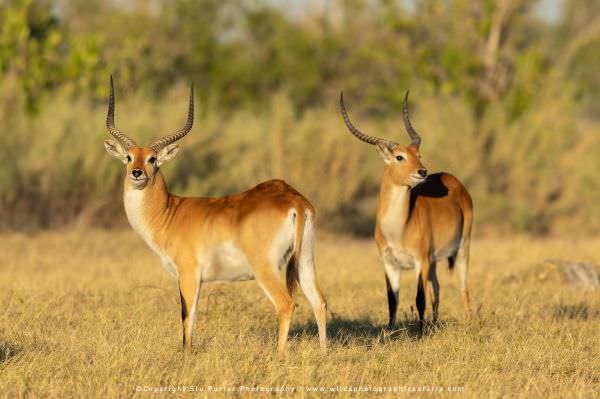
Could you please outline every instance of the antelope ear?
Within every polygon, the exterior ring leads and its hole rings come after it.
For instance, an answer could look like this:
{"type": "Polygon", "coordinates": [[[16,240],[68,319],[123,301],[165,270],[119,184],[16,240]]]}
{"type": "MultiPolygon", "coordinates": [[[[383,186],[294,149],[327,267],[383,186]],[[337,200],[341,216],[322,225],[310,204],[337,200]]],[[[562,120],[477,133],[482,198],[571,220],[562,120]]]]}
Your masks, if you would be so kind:
{"type": "Polygon", "coordinates": [[[127,153],[120,144],[112,140],[105,140],[104,145],[106,150],[109,154],[117,159],[121,160],[124,164],[127,164],[127,153]]]}
{"type": "Polygon", "coordinates": [[[379,154],[383,160],[386,164],[390,164],[393,160],[394,156],[393,157],[392,149],[386,144],[380,141],[376,142],[376,147],[379,154]]]}
{"type": "Polygon", "coordinates": [[[160,150],[159,151],[157,155],[157,166],[161,165],[167,161],[175,157],[179,151],[179,145],[177,144],[170,144],[160,150]]]}

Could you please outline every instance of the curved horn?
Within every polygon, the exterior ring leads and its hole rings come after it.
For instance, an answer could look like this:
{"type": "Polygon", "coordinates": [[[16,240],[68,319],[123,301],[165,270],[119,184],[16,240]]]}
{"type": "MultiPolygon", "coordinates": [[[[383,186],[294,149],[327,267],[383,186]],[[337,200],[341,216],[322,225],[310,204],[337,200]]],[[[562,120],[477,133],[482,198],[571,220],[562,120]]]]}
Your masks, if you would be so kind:
{"type": "Polygon", "coordinates": [[[410,121],[409,117],[408,104],[408,100],[409,92],[407,89],[403,103],[403,110],[402,114],[405,127],[408,134],[412,142],[416,147],[420,147],[421,139],[419,135],[413,127],[410,121]]]}
{"type": "Polygon", "coordinates": [[[342,116],[347,127],[352,134],[359,139],[367,143],[375,145],[379,142],[386,144],[390,148],[394,148],[397,144],[397,143],[379,138],[374,136],[367,135],[356,128],[351,122],[346,111],[343,99],[343,91],[340,94],[340,108],[342,116]]]}
{"type": "Polygon", "coordinates": [[[192,129],[194,117],[194,106],[193,83],[190,88],[190,96],[189,101],[188,114],[186,123],[183,128],[175,133],[156,140],[149,146],[154,150],[158,152],[159,150],[172,143],[181,139],[192,129]]]}
{"type": "Polygon", "coordinates": [[[124,133],[119,130],[115,127],[114,118],[115,101],[114,94],[114,88],[112,74],[110,77],[110,92],[108,108],[108,112],[106,121],[106,125],[109,132],[112,135],[127,149],[133,146],[137,146],[134,140],[129,137],[124,133]]]}

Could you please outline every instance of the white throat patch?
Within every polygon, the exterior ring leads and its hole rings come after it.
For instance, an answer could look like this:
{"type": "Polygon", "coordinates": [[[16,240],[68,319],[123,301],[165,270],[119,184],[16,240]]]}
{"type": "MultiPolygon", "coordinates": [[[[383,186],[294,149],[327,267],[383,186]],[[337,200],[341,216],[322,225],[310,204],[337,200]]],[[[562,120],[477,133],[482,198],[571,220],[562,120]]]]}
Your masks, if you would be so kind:
{"type": "Polygon", "coordinates": [[[406,197],[410,195],[408,188],[403,186],[392,187],[388,200],[388,205],[386,210],[381,219],[380,224],[381,230],[387,242],[392,243],[400,242],[404,232],[406,219],[409,211],[406,201],[406,197]]]}
{"type": "Polygon", "coordinates": [[[172,276],[177,277],[178,273],[171,257],[164,253],[154,240],[153,233],[144,216],[144,198],[145,190],[141,190],[130,188],[125,191],[124,196],[124,206],[127,218],[133,230],[137,232],[148,246],[159,256],[164,267],[172,276]]]}

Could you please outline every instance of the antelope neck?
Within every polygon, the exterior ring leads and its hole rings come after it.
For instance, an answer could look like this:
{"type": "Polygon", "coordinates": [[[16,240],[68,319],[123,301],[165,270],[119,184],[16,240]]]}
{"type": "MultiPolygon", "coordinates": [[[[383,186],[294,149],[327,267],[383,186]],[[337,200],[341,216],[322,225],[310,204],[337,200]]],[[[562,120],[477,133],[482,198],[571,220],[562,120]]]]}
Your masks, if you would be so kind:
{"type": "Polygon", "coordinates": [[[398,239],[402,234],[409,217],[410,209],[410,187],[405,185],[397,185],[384,178],[380,187],[378,218],[380,226],[387,239],[398,239]]]}

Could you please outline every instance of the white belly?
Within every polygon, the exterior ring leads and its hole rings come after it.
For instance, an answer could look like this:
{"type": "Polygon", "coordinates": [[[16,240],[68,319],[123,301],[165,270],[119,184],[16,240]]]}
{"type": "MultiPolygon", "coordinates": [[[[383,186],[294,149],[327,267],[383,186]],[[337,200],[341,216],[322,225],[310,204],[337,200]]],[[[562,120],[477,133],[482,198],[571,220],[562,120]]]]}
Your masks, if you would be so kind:
{"type": "Polygon", "coordinates": [[[397,247],[387,246],[383,252],[383,260],[385,264],[396,269],[405,270],[411,270],[415,268],[415,257],[409,252],[397,247]]]}
{"type": "Polygon", "coordinates": [[[244,253],[236,246],[230,242],[226,242],[212,250],[209,254],[201,256],[199,260],[203,281],[240,281],[251,280],[255,278],[249,263],[244,253]]]}
{"type": "MultiPolygon", "coordinates": [[[[401,270],[413,270],[417,264],[415,256],[410,252],[402,248],[393,246],[388,246],[384,249],[383,256],[383,260],[387,267],[392,267],[401,270]]],[[[456,256],[456,254],[458,247],[455,243],[451,243],[448,247],[442,248],[438,250],[430,257],[429,262],[445,261],[450,257],[456,256]]]]}

